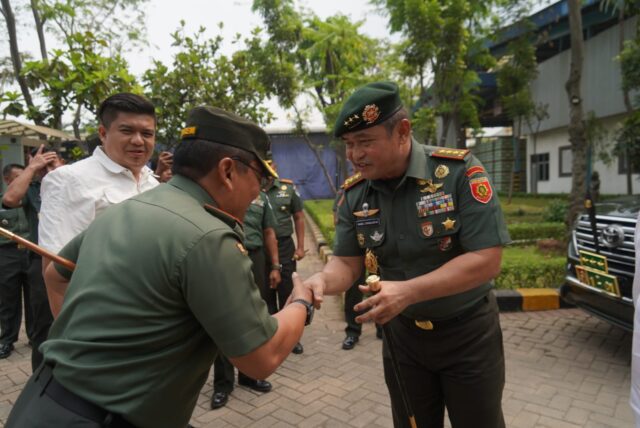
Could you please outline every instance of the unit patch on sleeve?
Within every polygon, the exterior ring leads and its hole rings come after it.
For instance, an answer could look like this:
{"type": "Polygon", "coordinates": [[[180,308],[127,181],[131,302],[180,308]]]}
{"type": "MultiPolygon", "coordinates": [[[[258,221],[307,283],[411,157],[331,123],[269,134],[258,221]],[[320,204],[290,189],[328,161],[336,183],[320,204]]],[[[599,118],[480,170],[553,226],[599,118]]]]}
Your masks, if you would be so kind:
{"type": "Polygon", "coordinates": [[[466,176],[469,177],[470,177],[476,174],[482,173],[486,173],[485,169],[481,166],[473,166],[466,171],[466,176]]]}
{"type": "Polygon", "coordinates": [[[492,196],[492,189],[490,185],[488,177],[481,177],[479,178],[471,179],[469,182],[472,195],[477,201],[486,204],[491,200],[492,196]]]}

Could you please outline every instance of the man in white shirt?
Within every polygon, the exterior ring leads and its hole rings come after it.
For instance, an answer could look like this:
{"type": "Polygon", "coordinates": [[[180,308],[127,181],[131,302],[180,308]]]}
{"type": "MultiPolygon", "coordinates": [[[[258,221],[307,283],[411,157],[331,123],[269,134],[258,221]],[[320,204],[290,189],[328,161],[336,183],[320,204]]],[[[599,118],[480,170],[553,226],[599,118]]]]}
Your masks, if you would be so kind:
{"type": "MultiPolygon", "coordinates": [[[[47,175],[42,182],[41,193],[42,202],[39,227],[39,244],[46,249],[56,253],[74,237],[86,229],[93,220],[106,208],[152,188],[159,184],[146,165],[152,155],[155,144],[156,118],[154,105],[142,96],[128,93],[120,93],[107,98],[100,106],[97,114],[99,122],[98,132],[102,145],[96,148],[91,157],[67,166],[59,168],[47,175]]],[[[54,315],[62,301],[52,301],[50,294],[50,302],[54,315]]],[[[43,260],[43,270],[49,264],[43,260]]]]}
{"type": "Polygon", "coordinates": [[[640,224],[640,216],[639,214],[634,236],[635,248],[636,266],[632,291],[635,310],[634,319],[634,326],[632,346],[632,360],[631,383],[630,404],[635,417],[635,427],[640,428],[640,309],[640,224]]]}

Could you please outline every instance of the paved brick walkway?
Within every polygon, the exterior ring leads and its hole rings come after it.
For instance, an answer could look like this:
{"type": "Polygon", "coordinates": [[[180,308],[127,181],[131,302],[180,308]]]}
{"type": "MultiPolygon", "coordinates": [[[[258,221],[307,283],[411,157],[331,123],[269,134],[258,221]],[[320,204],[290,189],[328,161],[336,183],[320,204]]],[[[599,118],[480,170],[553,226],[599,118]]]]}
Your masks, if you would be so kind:
{"type": "MultiPolygon", "coordinates": [[[[574,309],[556,311],[508,313],[501,315],[507,359],[507,382],[503,401],[507,428],[545,427],[552,428],[610,427],[624,428],[633,426],[628,401],[629,392],[631,335],[574,309]]],[[[333,297],[328,299],[303,337],[305,352],[301,355],[291,355],[270,379],[275,389],[267,394],[259,394],[242,387],[235,387],[227,407],[210,412],[211,380],[204,387],[191,422],[197,427],[392,427],[388,396],[383,379],[380,353],[381,342],[375,338],[373,325],[365,325],[360,342],[352,352],[339,349],[344,335],[340,299],[333,297]]],[[[7,415],[30,372],[29,349],[21,338],[12,357],[0,361],[0,424],[4,424],[7,415]]],[[[321,263],[309,241],[310,254],[300,263],[299,272],[305,277],[321,268],[321,263]]]]}

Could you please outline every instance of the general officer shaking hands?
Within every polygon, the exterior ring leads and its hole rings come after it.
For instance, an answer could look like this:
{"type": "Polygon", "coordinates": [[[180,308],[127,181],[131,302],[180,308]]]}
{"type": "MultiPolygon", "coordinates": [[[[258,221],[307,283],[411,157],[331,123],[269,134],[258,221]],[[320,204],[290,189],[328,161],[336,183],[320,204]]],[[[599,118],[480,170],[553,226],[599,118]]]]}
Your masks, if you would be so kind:
{"type": "Polygon", "coordinates": [[[62,249],[60,255],[77,263],[73,273],[54,263],[46,269],[47,280],[65,294],[62,310],[51,328],[49,338],[42,346],[44,362],[27,383],[8,418],[7,428],[84,426],[93,427],[185,428],[217,352],[225,354],[240,371],[254,378],[265,379],[285,360],[312,316],[311,293],[296,277],[290,305],[271,317],[253,278],[240,220],[270,175],[276,175],[264,161],[270,140],[260,127],[231,113],[210,106],[192,109],[173,158],[173,179],[159,186],[107,209],[90,226],[62,249]]]}
{"type": "MultiPolygon", "coordinates": [[[[423,146],[413,139],[407,113],[400,100],[398,87],[392,82],[377,82],[360,87],[344,104],[334,128],[335,136],[345,141],[347,156],[358,173],[346,181],[344,195],[338,202],[334,255],[321,272],[309,277],[305,283],[313,291],[316,307],[320,306],[324,294],[337,294],[348,289],[360,274],[365,263],[369,272],[377,272],[381,278],[379,292],[355,306],[356,311],[367,311],[357,320],[387,323],[394,343],[400,378],[405,385],[418,427],[443,427],[445,405],[454,428],[504,428],[501,400],[504,383],[504,357],[497,305],[491,291],[492,279],[499,274],[502,246],[510,241],[499,203],[484,167],[466,150],[423,146]]],[[[395,427],[410,426],[389,354],[389,343],[385,339],[383,347],[384,372],[391,399],[395,427]]]]}

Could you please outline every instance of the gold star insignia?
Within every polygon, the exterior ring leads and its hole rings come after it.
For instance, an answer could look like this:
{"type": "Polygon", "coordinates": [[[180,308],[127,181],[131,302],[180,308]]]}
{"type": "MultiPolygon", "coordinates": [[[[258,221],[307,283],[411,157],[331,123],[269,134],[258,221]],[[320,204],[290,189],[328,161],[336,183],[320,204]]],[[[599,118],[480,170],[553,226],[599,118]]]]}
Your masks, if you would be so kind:
{"type": "Polygon", "coordinates": [[[447,218],[442,224],[444,226],[445,230],[453,230],[456,222],[456,220],[453,220],[448,217],[447,218]]]}

